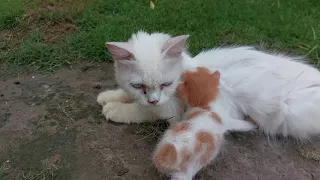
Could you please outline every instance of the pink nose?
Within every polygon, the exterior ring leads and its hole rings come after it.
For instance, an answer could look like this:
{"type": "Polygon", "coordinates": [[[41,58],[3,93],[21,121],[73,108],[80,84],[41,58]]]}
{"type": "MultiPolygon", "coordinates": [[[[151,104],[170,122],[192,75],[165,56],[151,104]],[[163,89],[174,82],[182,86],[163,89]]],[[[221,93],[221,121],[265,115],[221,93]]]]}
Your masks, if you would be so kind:
{"type": "Polygon", "coordinates": [[[152,101],[148,101],[149,104],[153,104],[154,105],[158,103],[158,101],[156,100],[152,101]]]}

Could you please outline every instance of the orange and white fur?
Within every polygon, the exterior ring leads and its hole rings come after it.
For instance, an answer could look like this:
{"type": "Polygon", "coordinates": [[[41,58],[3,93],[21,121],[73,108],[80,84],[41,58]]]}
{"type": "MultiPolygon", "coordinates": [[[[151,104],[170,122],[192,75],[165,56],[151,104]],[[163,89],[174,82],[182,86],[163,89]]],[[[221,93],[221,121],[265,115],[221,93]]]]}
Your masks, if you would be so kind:
{"type": "Polygon", "coordinates": [[[219,87],[220,73],[217,71],[212,73],[207,68],[199,67],[191,71],[186,71],[183,75],[182,82],[178,87],[178,92],[181,98],[185,101],[188,106],[188,110],[184,115],[181,122],[171,125],[162,138],[156,148],[153,158],[154,163],[158,169],[162,172],[170,175],[172,180],[192,180],[198,171],[212,161],[218,154],[224,140],[224,135],[228,130],[237,131],[249,131],[256,128],[255,124],[236,118],[241,116],[241,111],[237,116],[235,107],[230,106],[231,99],[228,94],[225,94],[219,87]]]}

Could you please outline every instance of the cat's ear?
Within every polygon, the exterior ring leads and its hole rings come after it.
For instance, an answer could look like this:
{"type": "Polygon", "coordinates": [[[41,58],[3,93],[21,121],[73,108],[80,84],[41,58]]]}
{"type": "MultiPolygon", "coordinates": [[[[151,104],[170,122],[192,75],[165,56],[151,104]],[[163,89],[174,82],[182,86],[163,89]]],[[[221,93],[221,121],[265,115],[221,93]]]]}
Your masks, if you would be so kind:
{"type": "Polygon", "coordinates": [[[184,90],[185,90],[184,87],[184,82],[182,82],[178,84],[177,89],[177,96],[181,99],[183,99],[185,95],[184,90]]]}
{"type": "Polygon", "coordinates": [[[211,75],[213,79],[218,80],[220,79],[220,72],[218,70],[213,73],[211,75]]]}
{"type": "Polygon", "coordinates": [[[133,57],[133,48],[131,44],[127,42],[106,42],[105,44],[108,49],[110,52],[114,60],[131,60],[133,57]]]}
{"type": "Polygon", "coordinates": [[[172,57],[176,57],[180,56],[184,49],[186,44],[186,42],[189,37],[189,35],[183,35],[175,37],[174,37],[167,40],[164,44],[162,48],[162,52],[165,53],[165,56],[172,57]]]}

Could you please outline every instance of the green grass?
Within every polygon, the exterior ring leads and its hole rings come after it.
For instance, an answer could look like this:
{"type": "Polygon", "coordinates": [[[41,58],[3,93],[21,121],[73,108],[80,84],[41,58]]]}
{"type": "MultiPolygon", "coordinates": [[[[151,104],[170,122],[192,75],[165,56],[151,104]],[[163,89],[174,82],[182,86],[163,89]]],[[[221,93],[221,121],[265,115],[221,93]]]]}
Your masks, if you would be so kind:
{"type": "Polygon", "coordinates": [[[9,168],[6,163],[3,163],[0,167],[0,180],[4,180],[5,175],[6,177],[7,171],[9,168]]]}
{"type": "Polygon", "coordinates": [[[1,167],[0,169],[0,180],[3,180],[4,178],[4,171],[1,167]]]}
{"type": "Polygon", "coordinates": [[[0,29],[11,28],[18,24],[19,23],[19,19],[23,13],[24,11],[24,1],[22,0],[2,0],[0,3],[0,29]]]}
{"type": "Polygon", "coordinates": [[[47,169],[49,170],[45,170],[38,172],[29,172],[24,174],[22,178],[24,179],[22,180],[57,180],[59,179],[56,173],[51,170],[47,169]]]}
{"type": "MultiPolygon", "coordinates": [[[[23,9],[31,9],[35,7],[42,7],[37,14],[37,21],[31,21],[30,26],[35,25],[28,32],[26,37],[21,40],[15,48],[6,46],[1,50],[16,49],[6,53],[2,52],[0,57],[2,61],[14,66],[51,71],[60,66],[80,60],[106,61],[111,59],[104,46],[105,41],[126,41],[132,33],[138,30],[144,30],[149,32],[158,31],[168,33],[173,35],[190,34],[189,44],[191,52],[195,54],[204,49],[227,44],[242,44],[259,46],[263,44],[264,48],[271,50],[275,49],[300,55],[306,55],[315,64],[319,65],[320,43],[320,2],[316,0],[293,0],[289,1],[279,0],[204,0],[200,1],[182,0],[160,0],[155,2],[155,9],[150,9],[148,0],[139,1],[135,0],[120,1],[116,0],[94,0],[89,3],[85,1],[67,0],[30,0],[23,6],[16,4],[17,0],[4,2],[5,6],[16,7],[16,9],[7,9],[6,17],[0,17],[0,24],[4,24],[2,19],[20,16],[23,9]],[[75,24],[78,30],[66,35],[56,43],[49,43],[44,40],[48,33],[44,33],[46,28],[38,28],[48,24],[69,21],[75,24]]],[[[21,31],[20,26],[27,22],[21,22],[11,31],[21,31]]],[[[14,27],[7,24],[6,27],[14,27]]]]}

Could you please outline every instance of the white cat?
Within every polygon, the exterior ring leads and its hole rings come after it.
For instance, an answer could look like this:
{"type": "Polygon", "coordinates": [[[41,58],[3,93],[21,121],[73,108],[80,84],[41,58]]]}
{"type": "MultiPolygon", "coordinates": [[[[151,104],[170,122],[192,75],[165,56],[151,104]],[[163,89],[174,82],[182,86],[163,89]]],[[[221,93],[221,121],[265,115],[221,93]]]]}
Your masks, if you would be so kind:
{"type": "Polygon", "coordinates": [[[194,58],[184,59],[183,65],[184,71],[182,75],[182,80],[177,89],[180,98],[185,101],[189,109],[179,123],[171,125],[164,134],[157,146],[153,155],[153,161],[158,170],[171,176],[171,180],[191,180],[197,173],[201,169],[214,160],[218,153],[224,140],[224,134],[228,131],[249,131],[255,128],[255,125],[243,120],[248,116],[252,118],[265,133],[272,135],[292,136],[298,139],[307,139],[312,136],[320,133],[320,112],[316,110],[320,102],[320,73],[315,69],[300,62],[296,62],[291,58],[278,55],[272,55],[257,51],[249,47],[240,47],[238,48],[220,48],[201,53],[194,58]]]}
{"type": "Polygon", "coordinates": [[[180,80],[180,76],[182,72],[181,64],[184,56],[188,56],[184,48],[189,35],[184,35],[171,38],[168,34],[156,33],[149,34],[141,31],[132,35],[128,42],[107,42],[106,46],[111,53],[115,63],[115,71],[116,80],[121,89],[115,90],[108,90],[99,94],[97,100],[100,105],[103,106],[103,113],[106,118],[115,122],[128,123],[138,123],[146,121],[151,121],[159,119],[169,119],[169,122],[174,122],[180,119],[183,109],[178,98],[175,97],[176,88],[180,80]]]}
{"type": "Polygon", "coordinates": [[[233,109],[230,113],[233,118],[239,119],[243,119],[247,116],[254,120],[263,131],[269,135],[274,135],[291,136],[301,140],[308,139],[313,136],[320,134],[320,72],[313,67],[304,63],[302,59],[276,54],[269,54],[264,52],[258,51],[251,47],[231,47],[227,48],[218,48],[202,52],[193,58],[184,58],[184,69],[190,69],[198,67],[204,67],[209,68],[212,72],[217,70],[221,73],[220,86],[220,90],[227,94],[231,97],[230,108],[233,109]]]}
{"type": "Polygon", "coordinates": [[[243,119],[247,116],[254,120],[265,133],[272,135],[292,136],[299,139],[307,139],[320,133],[320,112],[317,107],[320,103],[320,74],[318,70],[306,64],[298,58],[290,57],[258,51],[250,47],[239,47],[219,48],[202,52],[193,58],[188,55],[184,49],[185,43],[188,37],[185,35],[172,38],[168,35],[159,33],[148,34],[143,32],[138,32],[127,42],[105,43],[115,60],[116,78],[118,83],[122,89],[103,92],[98,96],[98,103],[103,106],[103,113],[107,118],[117,122],[127,123],[170,118],[172,122],[179,120],[183,109],[181,104],[175,95],[175,90],[179,82],[180,76],[183,70],[198,67],[207,67],[213,71],[217,70],[221,72],[221,90],[229,94],[233,101],[230,106],[235,107],[235,112],[231,111],[231,115],[238,119],[243,119]],[[129,100],[133,97],[134,103],[122,103],[129,100]]]}

